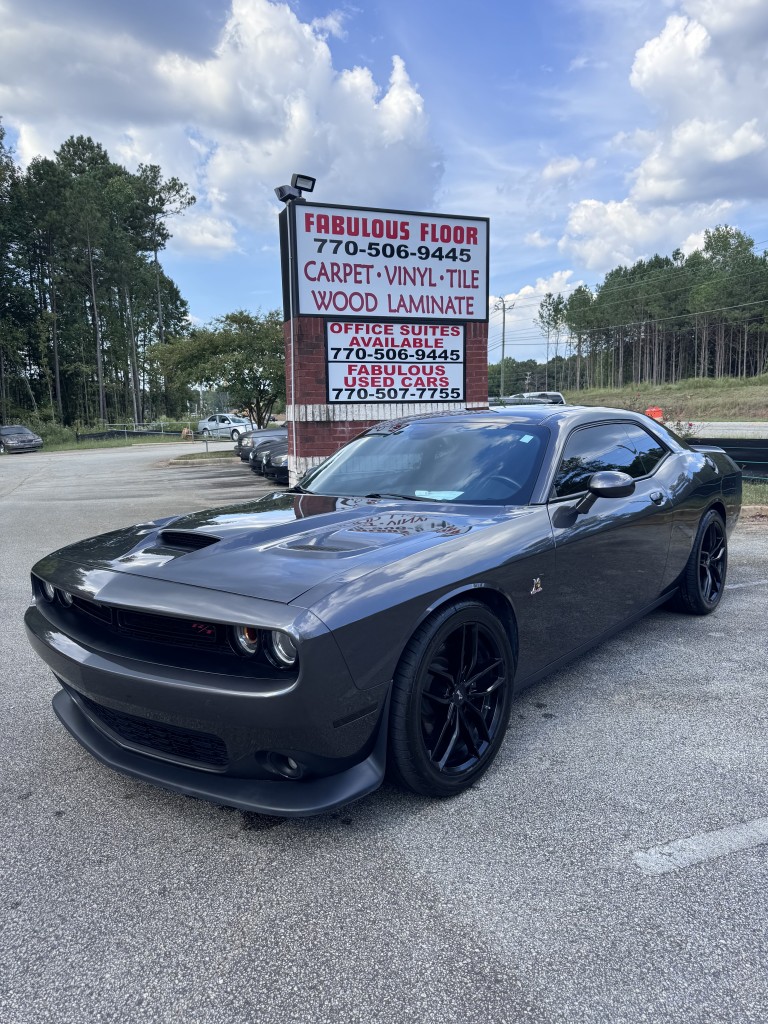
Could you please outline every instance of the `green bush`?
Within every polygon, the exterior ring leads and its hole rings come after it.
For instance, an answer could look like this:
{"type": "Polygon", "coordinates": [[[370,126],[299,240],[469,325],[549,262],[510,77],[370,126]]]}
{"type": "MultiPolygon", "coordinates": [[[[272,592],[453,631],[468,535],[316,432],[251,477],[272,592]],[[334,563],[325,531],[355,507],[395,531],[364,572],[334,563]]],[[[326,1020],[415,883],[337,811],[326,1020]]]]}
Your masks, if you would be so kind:
{"type": "Polygon", "coordinates": [[[74,443],[76,439],[75,435],[76,433],[75,429],[71,427],[67,427],[48,421],[41,421],[28,418],[26,424],[29,428],[37,433],[42,437],[45,444],[50,445],[74,443]]]}

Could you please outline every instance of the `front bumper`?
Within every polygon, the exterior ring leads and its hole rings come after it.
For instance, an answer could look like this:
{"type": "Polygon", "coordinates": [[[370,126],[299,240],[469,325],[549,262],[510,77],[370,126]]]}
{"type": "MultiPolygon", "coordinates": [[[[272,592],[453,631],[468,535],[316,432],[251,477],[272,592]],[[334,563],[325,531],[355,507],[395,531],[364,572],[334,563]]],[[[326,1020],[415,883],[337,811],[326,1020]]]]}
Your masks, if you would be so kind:
{"type": "Polygon", "coordinates": [[[319,635],[309,642],[298,678],[281,686],[272,681],[158,663],[146,657],[128,657],[108,648],[108,644],[85,641],[68,633],[33,603],[24,618],[31,646],[52,670],[64,689],[54,697],[54,710],[67,729],[97,759],[116,770],[173,791],[263,814],[301,816],[325,812],[366,795],[381,785],[385,770],[387,683],[361,692],[354,684],[330,634],[319,635]],[[279,769],[289,759],[299,765],[300,777],[286,778],[279,769]]]}
{"type": "Polygon", "coordinates": [[[384,779],[386,753],[386,722],[382,719],[372,751],[364,760],[334,775],[298,781],[278,781],[246,779],[212,774],[143,756],[114,743],[87,717],[78,701],[65,690],[60,690],[53,699],[53,708],[61,722],[78,742],[103,764],[124,774],[177,793],[248,811],[277,816],[302,817],[328,812],[365,796],[377,789],[384,779]]]}

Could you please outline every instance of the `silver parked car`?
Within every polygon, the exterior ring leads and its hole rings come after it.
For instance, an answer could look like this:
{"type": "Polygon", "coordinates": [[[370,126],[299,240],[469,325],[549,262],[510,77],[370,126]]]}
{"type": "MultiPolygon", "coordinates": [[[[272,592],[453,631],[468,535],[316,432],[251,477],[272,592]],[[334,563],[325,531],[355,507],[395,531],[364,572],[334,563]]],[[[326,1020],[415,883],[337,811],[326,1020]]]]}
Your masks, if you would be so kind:
{"type": "Polygon", "coordinates": [[[228,436],[235,441],[247,430],[251,429],[252,425],[247,419],[231,414],[213,414],[207,418],[199,421],[197,431],[205,436],[224,437],[228,436]]]}
{"type": "MultiPolygon", "coordinates": [[[[528,399],[539,400],[551,404],[566,404],[565,399],[561,392],[557,391],[535,391],[520,393],[510,396],[514,400],[519,400],[528,399]]],[[[502,399],[502,403],[506,401],[506,399],[502,399]]]]}
{"type": "Polygon", "coordinates": [[[42,438],[23,425],[0,426],[0,454],[6,453],[39,450],[43,445],[42,438]]]}

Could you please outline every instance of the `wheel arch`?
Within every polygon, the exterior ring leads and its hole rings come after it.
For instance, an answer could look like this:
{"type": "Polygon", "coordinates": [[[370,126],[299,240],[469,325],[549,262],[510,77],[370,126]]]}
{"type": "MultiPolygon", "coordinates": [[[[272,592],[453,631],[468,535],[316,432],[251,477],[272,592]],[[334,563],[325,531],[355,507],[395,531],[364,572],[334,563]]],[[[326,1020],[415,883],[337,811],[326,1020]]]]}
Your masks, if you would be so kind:
{"type": "Polygon", "coordinates": [[[699,521],[710,511],[716,511],[721,517],[724,524],[728,525],[728,514],[724,503],[721,498],[718,498],[705,509],[699,521]]]}
{"type": "Polygon", "coordinates": [[[414,624],[413,629],[404,644],[398,662],[413,635],[429,617],[451,605],[457,605],[463,601],[472,600],[485,604],[502,624],[509,639],[516,669],[518,660],[518,623],[513,607],[508,597],[499,590],[486,584],[469,584],[443,595],[425,608],[424,612],[414,624]]]}

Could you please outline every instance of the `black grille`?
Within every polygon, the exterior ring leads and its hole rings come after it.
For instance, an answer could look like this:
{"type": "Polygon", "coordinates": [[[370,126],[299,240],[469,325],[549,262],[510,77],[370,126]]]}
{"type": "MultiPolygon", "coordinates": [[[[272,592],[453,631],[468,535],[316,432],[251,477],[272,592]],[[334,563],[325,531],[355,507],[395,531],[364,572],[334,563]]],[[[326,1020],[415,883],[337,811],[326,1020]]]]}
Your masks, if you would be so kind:
{"type": "Polygon", "coordinates": [[[196,762],[214,767],[226,767],[228,762],[226,746],[220,737],[213,734],[183,728],[170,724],[153,721],[105,707],[78,692],[78,699],[111,730],[127,742],[180,760],[196,762]]]}
{"type": "Polygon", "coordinates": [[[192,620],[132,611],[117,610],[117,625],[120,633],[134,638],[163,643],[202,648],[218,647],[226,645],[226,627],[201,620],[192,620]]]}
{"type": "Polygon", "coordinates": [[[112,609],[98,604],[94,602],[75,597],[73,597],[73,604],[75,608],[93,618],[106,623],[112,623],[112,609]]]}
{"type": "Polygon", "coordinates": [[[194,620],[122,609],[114,609],[76,596],[73,601],[73,609],[89,618],[110,626],[120,634],[135,639],[170,645],[202,649],[217,648],[231,653],[226,626],[201,619],[194,620]]]}

